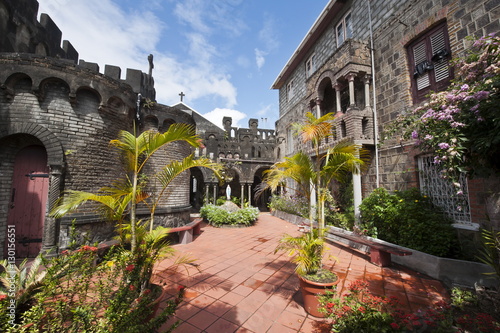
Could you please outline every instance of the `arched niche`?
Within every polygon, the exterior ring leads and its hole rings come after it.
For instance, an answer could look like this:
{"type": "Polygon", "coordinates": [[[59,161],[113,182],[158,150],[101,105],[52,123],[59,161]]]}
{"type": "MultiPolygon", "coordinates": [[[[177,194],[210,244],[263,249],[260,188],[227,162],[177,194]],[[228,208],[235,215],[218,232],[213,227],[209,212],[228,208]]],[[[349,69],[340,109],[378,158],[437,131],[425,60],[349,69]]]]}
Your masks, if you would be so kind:
{"type": "Polygon", "coordinates": [[[97,114],[99,111],[99,107],[101,104],[101,97],[99,93],[93,89],[86,87],[80,87],[76,92],[76,104],[74,108],[76,113],[81,115],[90,114],[97,114]]]}

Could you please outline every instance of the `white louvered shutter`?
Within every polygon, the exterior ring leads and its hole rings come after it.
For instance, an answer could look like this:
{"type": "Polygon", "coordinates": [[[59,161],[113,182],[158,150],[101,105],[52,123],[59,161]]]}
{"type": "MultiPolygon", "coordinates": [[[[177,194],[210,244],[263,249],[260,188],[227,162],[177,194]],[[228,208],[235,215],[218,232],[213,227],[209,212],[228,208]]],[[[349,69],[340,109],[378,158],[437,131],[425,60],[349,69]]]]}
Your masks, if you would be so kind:
{"type": "MultiPolygon", "coordinates": [[[[449,69],[449,61],[447,57],[439,61],[434,62],[434,68],[435,82],[439,82],[446,79],[450,76],[449,69]]],[[[431,50],[433,55],[441,51],[446,49],[445,38],[443,31],[439,31],[430,37],[431,46],[431,50]]]]}
{"type": "MultiPolygon", "coordinates": [[[[425,42],[423,42],[416,45],[413,49],[415,66],[416,66],[422,62],[427,60],[426,54],[427,55],[425,42]]],[[[430,81],[429,74],[430,73],[426,72],[421,75],[417,77],[416,82],[417,86],[417,90],[419,91],[426,88],[430,86],[430,81]]]]}

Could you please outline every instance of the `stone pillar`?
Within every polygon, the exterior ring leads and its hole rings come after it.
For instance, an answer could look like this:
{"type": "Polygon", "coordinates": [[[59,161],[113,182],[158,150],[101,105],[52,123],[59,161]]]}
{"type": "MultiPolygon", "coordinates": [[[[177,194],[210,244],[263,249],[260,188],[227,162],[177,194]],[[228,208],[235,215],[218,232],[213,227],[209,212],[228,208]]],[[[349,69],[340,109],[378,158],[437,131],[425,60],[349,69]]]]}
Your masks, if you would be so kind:
{"type": "MultiPolygon", "coordinates": [[[[353,172],[353,197],[355,224],[355,225],[359,226],[360,220],[360,211],[359,207],[361,203],[362,199],[362,194],[361,173],[359,172],[355,174],[353,172]]],[[[356,157],[359,158],[359,150],[357,150],[356,153],[356,157]]]]}
{"type": "Polygon", "coordinates": [[[241,207],[243,207],[245,195],[244,196],[244,191],[245,185],[243,184],[241,184],[241,207]]]}
{"type": "Polygon", "coordinates": [[[318,97],[316,97],[315,100],[316,106],[315,104],[316,112],[316,118],[320,118],[321,116],[321,104],[322,100],[318,97]]]}
{"type": "Polygon", "coordinates": [[[205,189],[205,199],[207,202],[205,203],[209,203],[209,184],[206,184],[204,185],[205,189]]]}
{"type": "Polygon", "coordinates": [[[251,193],[251,188],[252,184],[248,183],[250,184],[247,184],[248,188],[248,195],[249,201],[249,205],[251,205],[252,198],[251,193]]]}
{"type": "Polygon", "coordinates": [[[213,187],[213,203],[216,204],[217,196],[217,184],[214,184],[213,187]]]}
{"type": "Polygon", "coordinates": [[[370,107],[370,86],[371,76],[369,75],[365,75],[363,79],[363,81],[365,85],[365,107],[370,107]]]}
{"type": "Polygon", "coordinates": [[[49,193],[47,206],[45,220],[43,230],[43,235],[42,252],[49,252],[54,256],[57,252],[58,241],[57,239],[58,235],[58,231],[57,222],[55,218],[49,216],[50,212],[54,207],[55,204],[61,193],[62,165],[50,165],[49,184],[49,193]]]}
{"type": "Polygon", "coordinates": [[[346,77],[348,81],[349,89],[350,107],[354,107],[355,105],[355,95],[354,80],[356,76],[354,73],[349,73],[346,77]]]}
{"type": "Polygon", "coordinates": [[[334,85],[334,87],[336,94],[336,112],[338,113],[342,113],[341,104],[341,90],[342,86],[338,83],[334,85]]]}

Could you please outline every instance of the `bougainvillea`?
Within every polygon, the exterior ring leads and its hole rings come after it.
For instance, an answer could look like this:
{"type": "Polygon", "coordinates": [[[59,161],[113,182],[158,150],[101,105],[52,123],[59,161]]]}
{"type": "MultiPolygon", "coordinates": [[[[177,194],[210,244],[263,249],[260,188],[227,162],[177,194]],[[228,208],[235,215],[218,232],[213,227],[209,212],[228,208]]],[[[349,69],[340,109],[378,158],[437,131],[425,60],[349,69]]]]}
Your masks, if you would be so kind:
{"type": "MultiPolygon", "coordinates": [[[[414,139],[416,145],[422,152],[430,152],[434,154],[434,163],[440,166],[443,171],[443,176],[456,180],[461,172],[471,176],[500,172],[500,113],[498,109],[500,105],[500,37],[491,34],[475,41],[467,57],[455,60],[455,79],[447,90],[430,94],[427,102],[410,112],[400,115],[394,125],[387,130],[386,137],[401,131],[404,139],[414,139]]],[[[459,192],[459,184],[454,182],[459,192]]]]}

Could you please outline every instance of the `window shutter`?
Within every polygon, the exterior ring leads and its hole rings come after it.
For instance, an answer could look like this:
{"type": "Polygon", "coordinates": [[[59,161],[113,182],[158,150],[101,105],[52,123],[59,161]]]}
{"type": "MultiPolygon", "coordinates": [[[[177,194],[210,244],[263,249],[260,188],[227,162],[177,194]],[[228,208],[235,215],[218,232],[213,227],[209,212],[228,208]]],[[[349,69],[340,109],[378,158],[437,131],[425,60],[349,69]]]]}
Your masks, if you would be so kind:
{"type": "MultiPolygon", "coordinates": [[[[417,65],[427,60],[426,57],[427,52],[426,51],[426,46],[425,42],[423,42],[413,47],[414,62],[416,66],[417,65]]],[[[430,81],[429,74],[427,71],[416,78],[417,90],[419,91],[426,88],[430,86],[430,81]]]]}
{"type": "MultiPolygon", "coordinates": [[[[446,79],[450,77],[449,68],[449,61],[447,57],[446,57],[434,62],[435,77],[435,82],[439,82],[446,79]]],[[[432,54],[435,55],[439,53],[447,50],[446,45],[444,32],[442,30],[429,37],[430,38],[432,54]]]]}

